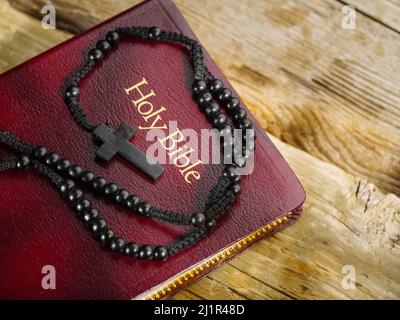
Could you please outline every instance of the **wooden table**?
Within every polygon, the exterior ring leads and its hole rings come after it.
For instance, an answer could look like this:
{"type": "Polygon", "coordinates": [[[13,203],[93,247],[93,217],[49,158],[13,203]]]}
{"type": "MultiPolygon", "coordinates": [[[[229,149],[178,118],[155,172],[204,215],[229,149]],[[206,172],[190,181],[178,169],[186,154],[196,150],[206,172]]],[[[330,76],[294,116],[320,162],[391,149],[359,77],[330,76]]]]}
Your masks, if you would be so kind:
{"type": "MultiPolygon", "coordinates": [[[[195,32],[298,175],[308,194],[303,217],[294,225],[273,237],[259,242],[256,246],[176,296],[175,299],[317,299],[343,299],[400,298],[400,20],[400,0],[265,1],[197,0],[175,0],[195,32]],[[356,8],[356,29],[342,28],[343,8],[347,3],[356,8]],[[348,271],[355,271],[357,285],[353,288],[346,286],[348,271]]],[[[138,2],[126,1],[53,0],[57,13],[57,30],[49,31],[41,29],[41,9],[46,1],[9,0],[0,2],[0,73],[16,65],[138,2]]]]}

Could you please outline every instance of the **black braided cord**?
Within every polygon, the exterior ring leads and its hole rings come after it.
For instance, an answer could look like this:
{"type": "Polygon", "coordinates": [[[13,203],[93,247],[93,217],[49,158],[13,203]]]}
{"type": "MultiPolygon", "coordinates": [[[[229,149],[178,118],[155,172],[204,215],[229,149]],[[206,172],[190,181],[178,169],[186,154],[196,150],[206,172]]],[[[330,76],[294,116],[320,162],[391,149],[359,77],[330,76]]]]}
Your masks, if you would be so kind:
{"type": "MultiPolygon", "coordinates": [[[[49,179],[69,202],[88,229],[92,231],[96,238],[112,251],[116,251],[135,258],[164,260],[199,241],[216,225],[216,219],[223,215],[240,193],[240,175],[237,170],[244,165],[237,163],[225,164],[225,169],[212,190],[208,193],[203,211],[190,214],[177,213],[172,211],[154,207],[131,194],[125,189],[74,164],[55,153],[49,152],[46,148],[30,144],[20,140],[8,132],[0,131],[0,144],[12,150],[17,155],[0,160],[0,172],[15,169],[33,169],[49,179]],[[114,233],[85,196],[82,190],[78,188],[79,183],[83,185],[105,197],[138,214],[146,216],[161,222],[191,227],[191,231],[186,231],[177,239],[168,244],[156,246],[144,244],[140,245],[135,242],[127,242],[114,233]]],[[[218,101],[226,108],[227,112],[238,113],[242,116],[236,120],[235,125],[243,130],[251,129],[251,122],[243,116],[243,110],[228,89],[222,87],[222,82],[214,78],[204,64],[202,48],[197,41],[179,33],[162,30],[156,27],[126,27],[111,31],[102,42],[103,52],[99,53],[98,44],[89,53],[87,58],[82,65],[68,80],[69,87],[66,92],[66,102],[75,121],[87,131],[92,131],[98,126],[90,121],[84,109],[78,102],[79,95],[69,95],[71,89],[80,92],[77,87],[82,79],[92,70],[99,58],[107,53],[104,45],[115,45],[120,37],[128,36],[157,41],[176,43],[187,47],[192,61],[194,80],[193,94],[199,105],[206,109],[210,102],[211,91],[213,100],[218,101]]],[[[221,132],[232,127],[223,120],[223,124],[212,122],[221,132]]],[[[223,113],[217,113],[210,121],[218,117],[225,121],[223,113]]]]}

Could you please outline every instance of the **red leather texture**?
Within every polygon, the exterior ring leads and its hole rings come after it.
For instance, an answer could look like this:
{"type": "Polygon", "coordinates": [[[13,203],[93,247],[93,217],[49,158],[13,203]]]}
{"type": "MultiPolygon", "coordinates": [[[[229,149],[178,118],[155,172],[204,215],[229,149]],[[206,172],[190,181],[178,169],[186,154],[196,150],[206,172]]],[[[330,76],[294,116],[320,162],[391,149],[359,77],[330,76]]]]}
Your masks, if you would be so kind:
{"type": "MultiPolygon", "coordinates": [[[[32,171],[21,172],[11,171],[0,174],[0,298],[65,299],[129,299],[153,287],[251,233],[258,228],[296,208],[304,202],[305,193],[293,172],[260,127],[256,124],[258,137],[255,155],[255,173],[244,178],[242,194],[208,237],[189,249],[164,262],[135,260],[104,250],[78,220],[66,202],[46,179],[32,171]],[[53,265],[56,271],[56,290],[44,290],[41,285],[43,275],[41,271],[44,265],[53,265]]],[[[43,145],[90,170],[115,182],[156,206],[187,213],[202,209],[208,191],[215,183],[221,172],[220,165],[200,165],[201,180],[190,185],[185,182],[174,165],[164,165],[165,171],[157,181],[152,181],[121,159],[115,159],[106,165],[94,162],[95,150],[91,135],[74,122],[62,97],[65,80],[81,63],[86,52],[110,30],[119,27],[136,25],[157,26],[195,37],[187,23],[171,1],[149,0],[57,46],[0,76],[0,128],[11,132],[21,139],[34,144],[43,145]]],[[[119,48],[111,54],[87,76],[81,84],[81,103],[95,123],[107,122],[114,128],[124,121],[136,127],[143,123],[124,90],[146,77],[156,95],[153,100],[154,105],[167,108],[162,119],[178,121],[178,127],[199,129],[211,127],[191,98],[184,69],[188,62],[180,46],[134,40],[120,42],[119,48]]],[[[92,201],[116,232],[127,239],[150,244],[165,243],[172,239],[181,229],[157,223],[147,218],[137,216],[105,201],[90,197],[92,201]]],[[[138,130],[132,142],[143,151],[148,145],[143,132],[138,130]]],[[[212,73],[230,87],[227,81],[207,54],[206,63],[212,73]]]]}

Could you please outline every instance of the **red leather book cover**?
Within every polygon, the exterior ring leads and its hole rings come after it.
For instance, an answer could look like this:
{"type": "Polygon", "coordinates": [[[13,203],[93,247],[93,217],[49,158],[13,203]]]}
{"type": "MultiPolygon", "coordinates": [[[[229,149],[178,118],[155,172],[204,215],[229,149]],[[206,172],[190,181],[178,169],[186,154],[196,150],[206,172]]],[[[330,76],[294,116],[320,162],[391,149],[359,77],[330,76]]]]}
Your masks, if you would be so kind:
{"type": "MultiPolygon", "coordinates": [[[[255,157],[255,173],[242,179],[243,192],[231,208],[218,222],[218,226],[205,238],[193,246],[164,262],[137,260],[107,251],[99,244],[77,219],[69,206],[47,180],[33,171],[9,171],[1,173],[0,184],[0,298],[61,299],[129,299],[137,297],[157,299],[167,297],[200,278],[262,237],[273,233],[294,222],[300,213],[295,210],[304,202],[305,193],[293,172],[252,116],[258,136],[255,157]],[[56,289],[43,289],[42,284],[44,266],[53,266],[56,272],[56,289]]],[[[172,2],[168,0],[149,0],[57,46],[0,76],[0,128],[32,144],[43,145],[99,175],[103,176],[158,207],[186,213],[202,209],[207,193],[215,183],[222,170],[221,165],[202,165],[197,167],[202,179],[188,184],[174,165],[164,165],[165,171],[159,179],[152,181],[121,159],[116,159],[106,164],[94,162],[95,148],[91,135],[76,124],[62,98],[67,77],[81,65],[85,53],[110,30],[118,27],[135,25],[158,26],[196,38],[188,24],[172,2]]],[[[190,62],[180,46],[132,39],[121,42],[118,49],[101,62],[81,84],[81,103],[95,123],[108,122],[114,129],[123,121],[137,127],[144,124],[144,119],[138,113],[125,90],[145,78],[149,86],[156,94],[151,101],[155,107],[164,107],[163,117],[164,121],[176,121],[178,128],[192,128],[199,131],[211,126],[191,98],[185,65],[190,62]]],[[[140,217],[100,199],[90,198],[116,232],[127,239],[150,244],[167,243],[181,231],[178,226],[162,225],[145,217],[140,217]]],[[[221,79],[237,95],[210,57],[205,53],[206,65],[215,76],[221,79]]],[[[144,131],[138,130],[132,141],[139,149],[145,150],[148,145],[144,131]]],[[[8,151],[0,150],[0,156],[8,151]]]]}

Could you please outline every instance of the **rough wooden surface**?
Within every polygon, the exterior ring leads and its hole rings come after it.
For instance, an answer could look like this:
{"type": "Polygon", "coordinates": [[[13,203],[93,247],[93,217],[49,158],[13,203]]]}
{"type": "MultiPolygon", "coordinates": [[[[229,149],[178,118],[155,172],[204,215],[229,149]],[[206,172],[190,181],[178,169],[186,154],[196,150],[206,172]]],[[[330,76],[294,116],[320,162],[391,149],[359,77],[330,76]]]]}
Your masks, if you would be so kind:
{"type": "Polygon", "coordinates": [[[0,72],[3,72],[25,61],[43,51],[69,38],[73,35],[60,30],[47,31],[43,29],[37,19],[13,9],[6,1],[0,1],[0,72]]]}
{"type": "MultiPolygon", "coordinates": [[[[274,137],[274,142],[298,175],[308,194],[304,215],[296,224],[271,238],[261,241],[253,248],[178,295],[174,299],[261,299],[338,298],[342,299],[381,298],[400,298],[400,198],[400,121],[400,30],[399,19],[400,5],[397,0],[367,1],[352,0],[346,1],[202,1],[174,0],[202,42],[256,116],[260,124],[274,137]],[[357,9],[355,30],[346,30],[341,27],[342,7],[349,3],[357,9]],[[355,267],[357,284],[355,289],[342,288],[342,268],[347,265],[355,267]]],[[[40,26],[40,9],[45,1],[10,0],[11,5],[3,1],[0,5],[0,73],[57,43],[133,5],[139,1],[96,1],[95,5],[89,0],[52,1],[57,11],[58,31],[43,31],[40,26]]]]}

